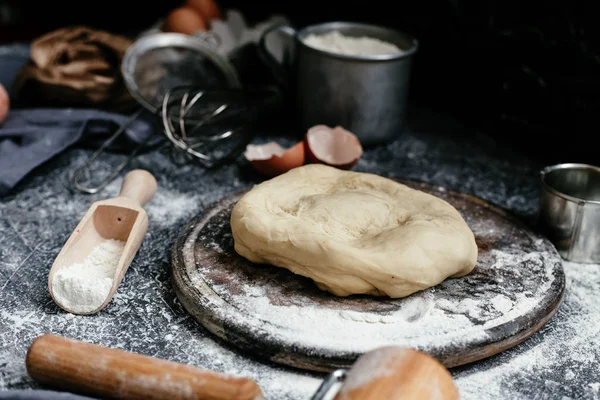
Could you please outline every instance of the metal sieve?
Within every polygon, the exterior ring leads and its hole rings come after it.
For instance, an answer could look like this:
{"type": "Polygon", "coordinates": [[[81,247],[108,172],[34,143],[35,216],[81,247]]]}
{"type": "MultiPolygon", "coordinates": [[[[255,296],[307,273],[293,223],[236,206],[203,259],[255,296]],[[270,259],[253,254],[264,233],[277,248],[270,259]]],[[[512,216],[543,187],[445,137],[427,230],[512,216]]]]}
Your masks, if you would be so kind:
{"type": "Polygon", "coordinates": [[[161,32],[142,36],[129,47],[124,56],[121,67],[121,72],[127,89],[140,105],[139,109],[76,170],[70,180],[77,190],[87,193],[95,193],[101,190],[117,176],[137,153],[151,142],[171,143],[175,148],[207,167],[214,167],[235,157],[252,137],[251,128],[260,113],[278,101],[278,91],[268,87],[243,88],[236,70],[227,58],[217,51],[219,39],[214,35],[205,31],[195,35],[161,32]],[[126,128],[144,114],[149,114],[160,118],[164,135],[149,136],[131,152],[127,158],[96,186],[85,186],[78,181],[83,172],[89,169],[91,164],[126,128]]]}

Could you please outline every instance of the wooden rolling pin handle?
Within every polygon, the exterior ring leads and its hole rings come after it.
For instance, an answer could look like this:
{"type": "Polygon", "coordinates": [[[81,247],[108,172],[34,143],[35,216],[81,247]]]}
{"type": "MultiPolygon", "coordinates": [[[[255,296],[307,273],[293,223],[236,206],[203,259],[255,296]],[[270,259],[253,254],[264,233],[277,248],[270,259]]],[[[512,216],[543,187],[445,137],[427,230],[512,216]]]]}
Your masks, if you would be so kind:
{"type": "Polygon", "coordinates": [[[392,400],[459,400],[459,393],[448,370],[434,358],[424,353],[411,349],[391,346],[376,349],[363,355],[354,363],[334,400],[377,400],[381,399],[392,400]]]}
{"type": "Polygon", "coordinates": [[[135,399],[152,400],[156,399],[185,400],[197,399],[208,400],[263,400],[261,388],[251,379],[230,376],[186,365],[74,340],[47,334],[36,339],[29,348],[26,358],[26,368],[31,377],[40,383],[70,391],[108,399],[135,399]]]}
{"type": "Polygon", "coordinates": [[[157,184],[156,180],[152,174],[145,170],[137,169],[127,173],[123,180],[120,192],[120,196],[131,198],[139,202],[140,206],[144,205],[155,195],[157,188],[157,184]]]}

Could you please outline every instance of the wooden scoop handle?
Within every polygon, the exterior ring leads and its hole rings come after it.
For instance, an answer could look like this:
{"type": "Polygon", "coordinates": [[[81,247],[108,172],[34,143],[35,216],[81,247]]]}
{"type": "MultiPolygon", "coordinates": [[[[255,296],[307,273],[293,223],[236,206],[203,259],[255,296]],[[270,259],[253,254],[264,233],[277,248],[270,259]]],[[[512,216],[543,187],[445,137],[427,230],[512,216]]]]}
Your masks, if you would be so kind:
{"type": "Polygon", "coordinates": [[[74,340],[47,334],[37,338],[29,348],[26,359],[27,370],[31,377],[40,383],[70,391],[108,399],[141,399],[146,400],[161,399],[184,400],[192,399],[215,400],[262,400],[263,396],[260,387],[250,379],[230,376],[186,365],[74,340]]]}
{"type": "Polygon", "coordinates": [[[354,363],[334,400],[374,400],[378,399],[395,400],[459,400],[459,393],[449,372],[444,366],[431,356],[415,350],[391,346],[379,348],[363,355],[354,363]]]}
{"type": "Polygon", "coordinates": [[[157,182],[153,175],[146,170],[136,169],[127,173],[123,180],[120,192],[120,196],[131,198],[139,202],[140,206],[142,206],[148,202],[155,194],[157,189],[157,182]]]}

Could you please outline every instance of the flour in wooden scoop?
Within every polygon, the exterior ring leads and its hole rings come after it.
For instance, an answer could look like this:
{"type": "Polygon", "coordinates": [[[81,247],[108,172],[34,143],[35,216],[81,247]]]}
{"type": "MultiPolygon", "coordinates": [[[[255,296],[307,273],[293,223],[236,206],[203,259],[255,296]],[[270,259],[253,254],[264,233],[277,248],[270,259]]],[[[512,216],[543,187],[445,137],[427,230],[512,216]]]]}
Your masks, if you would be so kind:
{"type": "Polygon", "coordinates": [[[92,249],[90,253],[82,263],[76,263],[60,269],[52,276],[52,294],[57,303],[63,307],[75,313],[87,313],[96,310],[105,302],[112,288],[117,268],[125,245],[125,241],[107,239],[92,249]]]}

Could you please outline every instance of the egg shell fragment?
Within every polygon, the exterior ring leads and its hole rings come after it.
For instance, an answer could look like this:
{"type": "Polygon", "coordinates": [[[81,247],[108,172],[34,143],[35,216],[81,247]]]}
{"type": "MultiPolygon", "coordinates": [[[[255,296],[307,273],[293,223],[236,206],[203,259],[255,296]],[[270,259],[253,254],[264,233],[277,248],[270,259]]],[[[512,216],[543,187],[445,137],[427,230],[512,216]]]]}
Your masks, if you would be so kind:
{"type": "Polygon", "coordinates": [[[276,142],[270,142],[260,145],[248,145],[244,154],[246,158],[255,169],[262,175],[268,177],[273,177],[286,172],[292,169],[303,165],[305,160],[305,154],[304,143],[300,142],[288,149],[284,148],[276,142]]]}
{"type": "Polygon", "coordinates": [[[339,126],[332,128],[325,125],[317,125],[312,127],[307,131],[305,140],[307,157],[310,163],[321,163],[341,169],[351,169],[358,161],[364,152],[357,136],[351,132],[339,126]]]}

